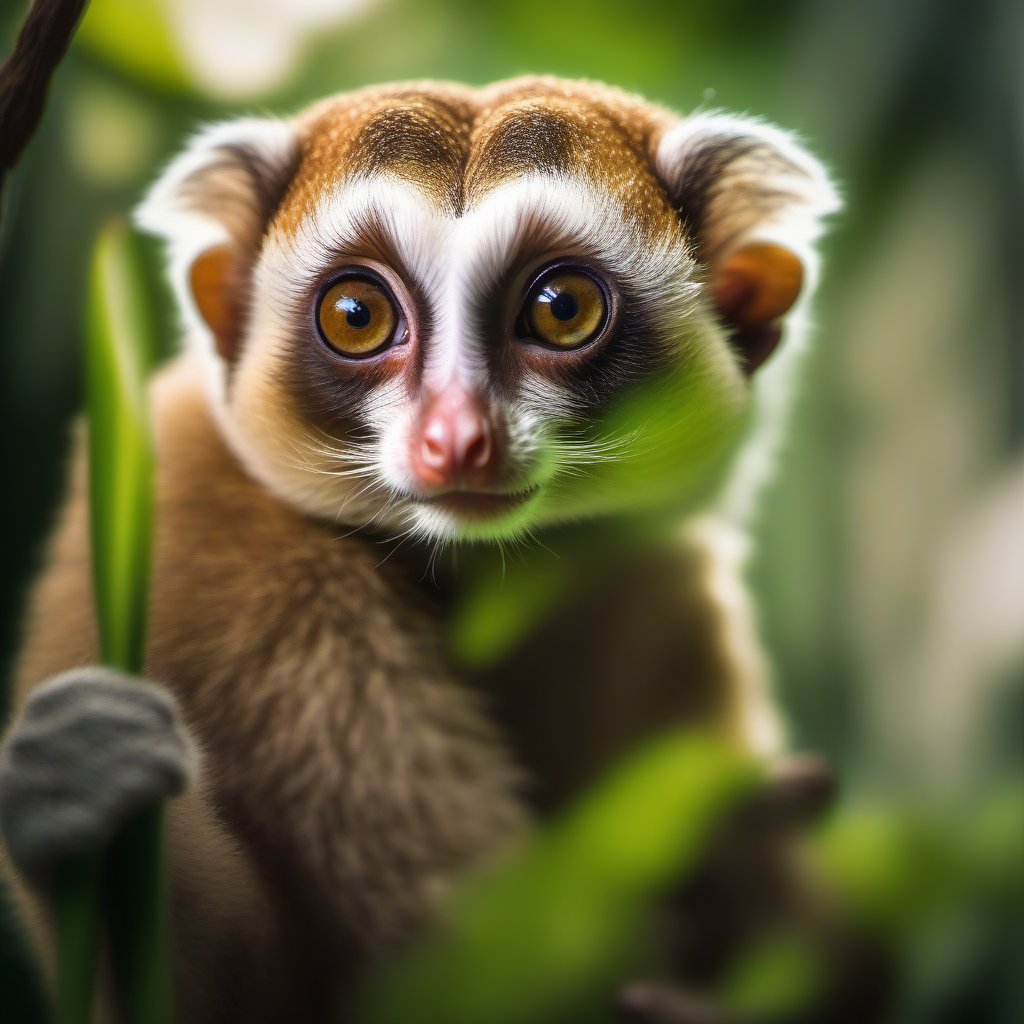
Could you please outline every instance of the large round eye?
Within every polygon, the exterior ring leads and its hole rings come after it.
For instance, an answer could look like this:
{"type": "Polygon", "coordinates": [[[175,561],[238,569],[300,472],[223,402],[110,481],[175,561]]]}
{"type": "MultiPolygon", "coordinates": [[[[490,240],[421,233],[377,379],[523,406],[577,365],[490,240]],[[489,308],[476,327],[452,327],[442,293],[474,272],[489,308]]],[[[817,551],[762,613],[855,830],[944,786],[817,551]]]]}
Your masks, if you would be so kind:
{"type": "Polygon", "coordinates": [[[399,317],[394,301],[385,287],[373,278],[360,275],[349,275],[338,280],[328,288],[321,298],[317,314],[318,324],[324,340],[336,351],[345,356],[358,357],[367,356],[388,345],[394,338],[399,321],[399,317]]]}
{"type": "Polygon", "coordinates": [[[604,289],[589,275],[579,271],[557,269],[539,280],[528,294],[524,308],[524,319],[528,334],[539,341],[558,348],[567,349],[579,347],[597,336],[605,324],[608,314],[608,306],[604,289]]]}

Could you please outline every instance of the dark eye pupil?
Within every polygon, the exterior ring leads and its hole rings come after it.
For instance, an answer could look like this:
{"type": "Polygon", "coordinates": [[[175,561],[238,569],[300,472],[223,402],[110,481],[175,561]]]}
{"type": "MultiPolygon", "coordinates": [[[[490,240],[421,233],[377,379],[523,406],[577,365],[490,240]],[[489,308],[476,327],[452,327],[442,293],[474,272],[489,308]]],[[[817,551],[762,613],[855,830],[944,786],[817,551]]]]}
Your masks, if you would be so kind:
{"type": "Polygon", "coordinates": [[[576,298],[567,292],[561,292],[552,299],[549,306],[551,313],[557,320],[564,321],[569,321],[576,317],[579,311],[579,306],[576,298]]]}
{"type": "Polygon", "coordinates": [[[349,326],[358,329],[366,328],[370,323],[372,316],[368,307],[357,299],[350,297],[343,297],[337,304],[338,308],[346,312],[346,320],[349,326]]]}

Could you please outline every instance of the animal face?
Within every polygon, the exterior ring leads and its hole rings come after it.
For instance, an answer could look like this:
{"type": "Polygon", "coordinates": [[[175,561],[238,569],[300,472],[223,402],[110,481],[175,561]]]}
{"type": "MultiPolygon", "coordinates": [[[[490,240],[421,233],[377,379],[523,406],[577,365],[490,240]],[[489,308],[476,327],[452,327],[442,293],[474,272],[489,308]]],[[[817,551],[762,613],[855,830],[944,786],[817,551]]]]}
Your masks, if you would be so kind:
{"type": "Polygon", "coordinates": [[[325,101],[290,122],[241,121],[208,131],[170,168],[140,212],[141,223],[169,237],[178,290],[212,374],[213,397],[225,433],[250,471],[284,499],[315,516],[438,539],[502,539],[555,521],[685,506],[707,495],[724,473],[748,417],[753,371],[773,348],[809,270],[819,219],[835,202],[819,167],[779,132],[722,117],[683,119],[604,87],[544,79],[509,82],[480,91],[431,84],[378,88],[325,101]]]}

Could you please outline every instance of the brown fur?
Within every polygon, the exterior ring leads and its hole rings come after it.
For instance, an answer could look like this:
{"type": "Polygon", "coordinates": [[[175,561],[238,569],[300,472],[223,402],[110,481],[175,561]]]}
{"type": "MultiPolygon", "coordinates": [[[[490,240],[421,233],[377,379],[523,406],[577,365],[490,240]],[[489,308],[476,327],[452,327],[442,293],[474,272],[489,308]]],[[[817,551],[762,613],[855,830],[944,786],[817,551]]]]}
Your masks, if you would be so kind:
{"type": "Polygon", "coordinates": [[[478,91],[454,84],[423,83],[376,87],[322,101],[300,117],[301,159],[273,221],[273,228],[291,234],[313,209],[317,200],[347,177],[360,173],[388,171],[415,184],[456,215],[505,182],[530,171],[561,170],[588,177],[622,196],[638,214],[645,214],[651,228],[671,225],[672,211],[650,170],[651,149],[670,116],[647,103],[609,87],[544,78],[520,78],[478,91]]]}
{"type": "Polygon", "coordinates": [[[578,549],[579,557],[560,549],[573,566],[572,594],[501,663],[481,672],[478,685],[494,697],[503,726],[531,771],[534,799],[545,808],[557,808],[595,783],[610,765],[668,727],[695,724],[746,750],[768,755],[776,750],[778,722],[770,705],[767,675],[749,609],[740,591],[741,560],[722,537],[696,535],[603,560],[585,539],[578,549]]]}
{"type": "MultiPolygon", "coordinates": [[[[285,508],[245,475],[218,438],[190,361],[182,360],[160,375],[154,394],[160,472],[158,528],[146,675],[173,689],[203,750],[204,798],[194,793],[176,802],[171,828],[182,1021],[202,1020],[226,964],[261,982],[250,994],[253,1020],[281,1021],[279,999],[322,1013],[342,964],[407,935],[452,879],[507,845],[525,823],[516,796],[518,778],[472,694],[450,682],[439,660],[436,620],[374,543],[309,520],[285,508]]],[[[607,589],[549,623],[525,650],[489,676],[494,702],[529,769],[535,803],[551,807],[574,793],[638,738],[676,721],[734,718],[728,702],[741,699],[728,680],[734,649],[721,643],[716,609],[695,571],[680,576],[663,560],[604,575],[624,614],[599,610],[607,589]],[[627,614],[629,592],[663,597],[661,615],[627,614]]],[[[17,700],[58,671],[96,661],[83,464],[79,458],[68,502],[30,608],[27,640],[17,676],[17,700]]],[[[700,555],[681,559],[697,570],[700,555]]]]}

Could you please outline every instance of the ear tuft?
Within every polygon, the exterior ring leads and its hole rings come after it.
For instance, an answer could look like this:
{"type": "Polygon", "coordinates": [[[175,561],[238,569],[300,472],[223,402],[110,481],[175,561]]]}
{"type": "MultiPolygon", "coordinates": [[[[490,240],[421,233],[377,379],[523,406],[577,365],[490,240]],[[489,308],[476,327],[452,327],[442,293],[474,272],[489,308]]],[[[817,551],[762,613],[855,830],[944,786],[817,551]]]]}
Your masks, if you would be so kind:
{"type": "Polygon", "coordinates": [[[252,246],[279,202],[285,186],[293,174],[299,157],[298,141],[290,124],[276,119],[246,118],[210,126],[196,135],[187,148],[167,168],[136,212],[136,223],[144,230],[167,239],[173,247],[187,232],[205,229],[209,233],[201,248],[214,239],[252,246]]]}
{"type": "Polygon", "coordinates": [[[752,120],[724,115],[698,115],[670,127],[658,143],[653,164],[708,270],[710,289],[717,311],[732,331],[732,340],[750,371],[763,361],[779,341],[782,317],[795,305],[805,281],[815,282],[816,262],[814,246],[822,230],[822,220],[840,207],[838,198],[821,165],[786,133],[752,120]]]}
{"type": "Polygon", "coordinates": [[[700,243],[705,260],[713,264],[728,251],[752,241],[771,241],[805,257],[821,233],[823,218],[839,209],[839,199],[821,164],[785,132],[754,120],[721,114],[697,115],[672,126],[659,141],[654,166],[671,199],[700,243]]]}
{"type": "Polygon", "coordinates": [[[138,209],[134,218],[140,228],[167,240],[175,287],[186,313],[196,312],[212,333],[221,356],[231,354],[241,327],[237,313],[245,306],[240,291],[267,224],[280,201],[299,161],[299,144],[293,128],[281,120],[249,118],[212,126],[195,136],[187,150],[170,164],[138,209]]]}

